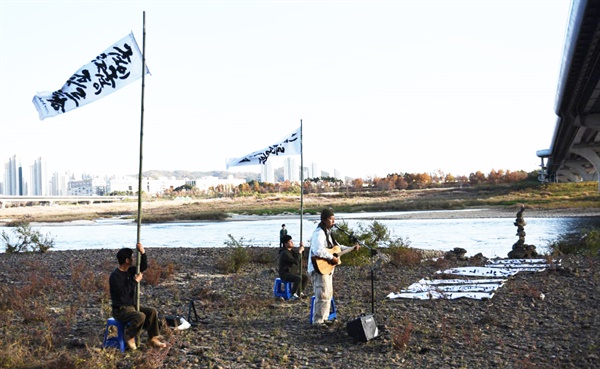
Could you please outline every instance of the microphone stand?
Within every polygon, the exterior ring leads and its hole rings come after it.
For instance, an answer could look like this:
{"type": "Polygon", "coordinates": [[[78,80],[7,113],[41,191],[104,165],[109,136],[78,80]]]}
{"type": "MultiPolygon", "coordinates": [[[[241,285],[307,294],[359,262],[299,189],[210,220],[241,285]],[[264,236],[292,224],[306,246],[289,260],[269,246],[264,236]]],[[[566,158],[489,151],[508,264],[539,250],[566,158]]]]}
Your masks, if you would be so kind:
{"type": "Polygon", "coordinates": [[[350,238],[351,241],[354,242],[362,247],[365,247],[370,250],[370,257],[371,269],[370,273],[371,285],[371,314],[373,315],[375,314],[374,301],[375,301],[374,294],[374,263],[373,259],[377,252],[374,248],[369,246],[362,243],[352,234],[350,234],[335,224],[334,225],[335,228],[343,233],[350,238]]]}

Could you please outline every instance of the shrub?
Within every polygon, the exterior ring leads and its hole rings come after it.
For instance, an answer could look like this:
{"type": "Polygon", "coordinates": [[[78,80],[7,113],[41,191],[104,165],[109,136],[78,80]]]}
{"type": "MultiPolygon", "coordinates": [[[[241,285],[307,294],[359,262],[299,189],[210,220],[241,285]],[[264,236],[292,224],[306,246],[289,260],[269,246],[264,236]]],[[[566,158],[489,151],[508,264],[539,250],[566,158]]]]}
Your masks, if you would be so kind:
{"type": "Polygon", "coordinates": [[[401,350],[403,351],[407,349],[413,329],[413,326],[411,322],[409,322],[403,327],[395,327],[391,329],[392,339],[392,347],[397,350],[401,350]]]}
{"type": "Polygon", "coordinates": [[[385,252],[390,252],[391,249],[401,247],[408,248],[409,240],[405,241],[402,237],[392,238],[388,228],[384,224],[374,220],[371,224],[367,225],[359,223],[357,231],[352,231],[346,223],[338,224],[340,230],[336,231],[335,236],[336,240],[341,244],[349,246],[355,244],[355,238],[362,245],[368,247],[363,247],[357,252],[351,252],[343,256],[343,264],[350,265],[365,265],[370,262],[371,250],[376,253],[381,251],[382,248],[387,248],[385,252]]]}
{"type": "Polygon", "coordinates": [[[228,253],[224,256],[217,260],[215,267],[225,273],[237,273],[241,268],[249,263],[250,257],[246,248],[243,244],[243,237],[237,240],[230,234],[228,234],[229,240],[224,242],[225,245],[232,249],[230,253],[228,253]]]}
{"type": "Polygon", "coordinates": [[[558,240],[551,244],[547,247],[548,251],[551,256],[555,256],[567,254],[573,254],[589,256],[594,256],[599,254],[600,250],[600,229],[593,229],[584,231],[583,231],[581,236],[566,234],[559,236],[558,240]]]}
{"type": "Polygon", "coordinates": [[[422,254],[417,250],[403,245],[401,246],[394,246],[389,248],[388,252],[390,255],[392,264],[398,266],[413,266],[421,264],[422,258],[422,254]]]}
{"type": "Polygon", "coordinates": [[[49,233],[43,236],[40,231],[32,228],[28,222],[24,221],[17,223],[13,231],[17,241],[13,243],[9,234],[4,231],[3,230],[1,235],[4,241],[5,247],[5,252],[9,254],[11,253],[34,252],[44,253],[54,246],[54,240],[49,233]]]}

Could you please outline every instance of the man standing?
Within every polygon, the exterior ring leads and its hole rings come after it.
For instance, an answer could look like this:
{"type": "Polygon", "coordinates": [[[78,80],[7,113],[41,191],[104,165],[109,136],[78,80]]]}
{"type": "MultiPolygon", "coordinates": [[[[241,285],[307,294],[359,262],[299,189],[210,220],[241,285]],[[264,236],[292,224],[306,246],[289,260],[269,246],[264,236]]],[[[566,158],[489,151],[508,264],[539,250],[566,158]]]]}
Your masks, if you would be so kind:
{"type": "Polygon", "coordinates": [[[127,327],[125,334],[127,347],[132,350],[138,349],[134,338],[140,334],[142,329],[147,330],[149,339],[147,344],[154,347],[161,348],[167,347],[165,343],[161,342],[158,338],[159,333],[158,316],[157,310],[153,308],[140,306],[140,311],[137,311],[135,304],[134,297],[136,287],[143,277],[142,272],[147,269],[147,257],[144,248],[140,242],[136,246],[141,258],[140,263],[140,273],[137,275],[137,267],[133,265],[133,250],[130,248],[123,248],[117,252],[117,258],[119,265],[111,274],[109,280],[113,317],[127,327]]]}
{"type": "Polygon", "coordinates": [[[298,249],[294,248],[294,244],[290,235],[287,235],[283,237],[284,248],[279,251],[279,276],[281,280],[288,282],[292,282],[292,301],[304,296],[303,292],[307,285],[308,281],[308,275],[304,273],[300,276],[300,262],[304,248],[302,241],[298,249]],[[302,290],[300,290],[300,281],[302,286],[302,290]]]}
{"type": "Polygon", "coordinates": [[[321,213],[321,221],[315,230],[311,238],[309,259],[308,264],[308,272],[310,275],[313,286],[315,298],[313,313],[313,325],[323,327],[330,322],[326,319],[330,316],[331,300],[333,296],[333,282],[332,278],[334,269],[332,268],[328,274],[321,274],[314,264],[318,260],[324,260],[333,265],[339,264],[339,256],[334,255],[331,250],[334,246],[338,246],[343,251],[351,249],[357,250],[361,247],[358,244],[352,247],[338,244],[332,236],[331,231],[335,223],[335,217],[333,212],[329,209],[324,209],[321,213]]]}
{"type": "Polygon", "coordinates": [[[284,246],[284,240],[283,242],[284,237],[288,234],[285,224],[282,224],[282,227],[280,231],[280,248],[283,248],[284,246]]]}

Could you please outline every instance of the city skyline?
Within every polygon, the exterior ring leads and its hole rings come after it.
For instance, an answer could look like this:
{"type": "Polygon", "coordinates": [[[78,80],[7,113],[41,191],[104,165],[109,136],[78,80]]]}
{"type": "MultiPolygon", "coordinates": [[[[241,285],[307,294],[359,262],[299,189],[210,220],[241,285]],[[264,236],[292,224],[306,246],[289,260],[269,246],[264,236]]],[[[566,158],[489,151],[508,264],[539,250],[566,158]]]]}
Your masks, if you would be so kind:
{"type": "MultiPolygon", "coordinates": [[[[97,195],[102,195],[113,192],[109,189],[105,190],[93,190],[93,188],[111,187],[100,182],[119,182],[117,191],[133,191],[137,182],[137,174],[119,175],[112,173],[99,173],[85,172],[77,173],[67,170],[53,170],[42,157],[36,158],[32,164],[25,163],[16,155],[12,155],[0,168],[0,195],[33,196],[97,195]]],[[[275,178],[275,170],[283,169],[283,181],[299,182],[300,178],[300,163],[293,157],[287,157],[282,161],[283,167],[276,167],[272,165],[275,160],[269,160],[266,165],[261,166],[260,181],[274,183],[279,182],[281,178],[275,178]]],[[[155,181],[160,182],[153,190],[177,187],[191,181],[195,187],[198,181],[198,188],[207,189],[210,184],[228,183],[233,184],[241,184],[240,179],[233,179],[233,173],[225,171],[228,175],[226,182],[215,181],[209,178],[181,178],[161,177],[155,181]]],[[[317,163],[312,163],[310,167],[305,166],[304,174],[305,178],[313,177],[315,171],[319,171],[317,163]]],[[[341,176],[335,169],[334,172],[341,176]]]]}

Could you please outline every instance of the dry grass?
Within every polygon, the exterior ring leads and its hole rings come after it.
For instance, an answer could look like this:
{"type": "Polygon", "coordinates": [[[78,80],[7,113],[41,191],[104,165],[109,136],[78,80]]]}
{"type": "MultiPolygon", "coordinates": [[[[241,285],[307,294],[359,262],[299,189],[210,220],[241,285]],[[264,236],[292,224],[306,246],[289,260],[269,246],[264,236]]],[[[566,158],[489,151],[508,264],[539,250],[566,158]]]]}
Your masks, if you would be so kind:
{"type": "MultiPolygon", "coordinates": [[[[547,209],[552,210],[573,208],[594,210],[598,208],[600,201],[597,182],[583,183],[556,183],[543,185],[534,183],[522,184],[510,186],[504,185],[462,189],[453,188],[400,191],[387,191],[321,194],[308,194],[303,197],[303,206],[305,214],[317,214],[325,207],[332,207],[338,212],[440,210],[464,209],[476,207],[491,207],[514,210],[516,205],[524,204],[530,209],[547,209]]],[[[144,200],[142,207],[142,222],[161,222],[189,220],[225,219],[230,213],[255,215],[298,214],[300,206],[300,196],[275,194],[257,196],[229,198],[197,199],[185,203],[168,200],[144,200]]],[[[58,222],[104,218],[120,217],[136,219],[138,211],[138,202],[123,202],[121,203],[102,203],[86,205],[28,206],[7,207],[0,212],[0,222],[8,222],[21,219],[27,219],[31,222],[58,222]]]]}

